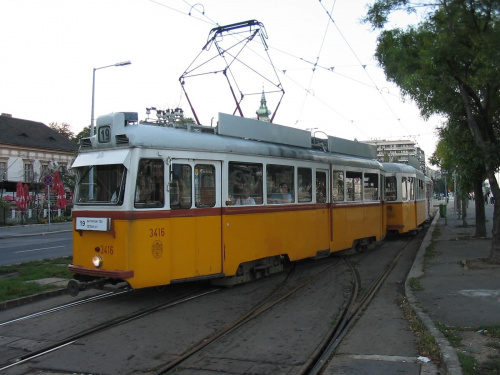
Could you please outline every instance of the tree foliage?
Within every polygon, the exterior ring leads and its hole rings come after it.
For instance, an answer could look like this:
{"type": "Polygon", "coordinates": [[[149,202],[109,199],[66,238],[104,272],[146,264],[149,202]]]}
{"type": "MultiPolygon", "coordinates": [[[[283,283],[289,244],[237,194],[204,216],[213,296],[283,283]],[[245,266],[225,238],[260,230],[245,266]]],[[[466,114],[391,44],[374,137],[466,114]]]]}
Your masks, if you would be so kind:
{"type": "Polygon", "coordinates": [[[453,176],[459,190],[455,192],[455,196],[463,202],[467,202],[469,193],[473,192],[476,199],[480,202],[475,205],[476,216],[475,225],[475,237],[486,237],[486,231],[485,212],[483,202],[482,184],[486,176],[486,172],[482,159],[482,152],[472,138],[469,131],[465,117],[448,120],[448,124],[439,131],[440,140],[435,151],[429,160],[431,164],[440,166],[441,169],[447,171],[449,176],[453,176]]]}
{"type": "Polygon", "coordinates": [[[75,135],[75,133],[71,130],[71,126],[68,124],[64,122],[60,124],[58,123],[53,122],[49,124],[49,127],[73,142],[74,143],[78,144],[81,138],[88,137],[90,136],[90,125],[86,127],[83,128],[82,131],[75,135]]]}
{"type": "Polygon", "coordinates": [[[83,128],[83,130],[74,137],[71,139],[74,143],[78,144],[81,138],[90,137],[90,125],[88,126],[83,128]]]}
{"type": "Polygon", "coordinates": [[[68,139],[70,139],[74,138],[74,133],[71,129],[71,126],[67,123],[63,122],[63,123],[52,122],[48,124],[50,128],[55,131],[62,135],[68,139]]]}
{"type": "MultiPolygon", "coordinates": [[[[419,107],[422,115],[440,114],[447,117],[450,124],[456,124],[457,118],[463,118],[469,131],[451,132],[447,134],[457,142],[463,136],[471,138],[477,147],[478,153],[472,162],[483,166],[490,183],[494,195],[500,198],[500,189],[494,173],[500,164],[500,68],[500,4],[500,0],[439,0],[432,3],[412,2],[405,0],[376,0],[369,10],[365,20],[372,24],[374,28],[383,28],[393,12],[400,10],[414,12],[419,7],[424,7],[427,13],[423,21],[417,25],[412,25],[404,29],[398,28],[382,31],[379,37],[376,58],[385,71],[387,79],[397,84],[405,95],[413,99],[419,107]]],[[[497,199],[494,213],[492,250],[489,260],[500,264],[500,199],[497,199]]]]}

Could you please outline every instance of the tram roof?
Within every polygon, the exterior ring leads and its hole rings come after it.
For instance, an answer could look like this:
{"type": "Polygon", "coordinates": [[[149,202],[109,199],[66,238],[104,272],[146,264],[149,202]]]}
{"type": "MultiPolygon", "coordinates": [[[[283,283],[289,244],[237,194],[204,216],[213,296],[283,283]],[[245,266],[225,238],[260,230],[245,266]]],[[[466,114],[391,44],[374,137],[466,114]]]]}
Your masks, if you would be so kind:
{"type": "MultiPolygon", "coordinates": [[[[97,156],[110,149],[135,147],[204,152],[267,157],[276,157],[324,162],[337,162],[352,166],[360,166],[380,169],[381,165],[372,155],[371,146],[355,141],[349,141],[334,137],[322,140],[321,149],[314,148],[311,143],[319,141],[312,136],[309,131],[223,114],[219,114],[219,122],[216,128],[187,125],[187,129],[170,126],[159,126],[155,123],[139,123],[128,120],[137,118],[135,113],[116,113],[100,117],[97,121],[97,133],[100,126],[111,126],[112,141],[100,144],[98,136],[83,139],[80,149],[80,155],[85,155],[89,152],[97,156]]],[[[73,166],[90,165],[92,156],[88,155],[83,163],[79,155],[73,166]]]]}
{"type": "Polygon", "coordinates": [[[402,173],[415,174],[423,176],[423,172],[409,165],[401,163],[382,163],[382,167],[385,172],[394,173],[402,173]]]}

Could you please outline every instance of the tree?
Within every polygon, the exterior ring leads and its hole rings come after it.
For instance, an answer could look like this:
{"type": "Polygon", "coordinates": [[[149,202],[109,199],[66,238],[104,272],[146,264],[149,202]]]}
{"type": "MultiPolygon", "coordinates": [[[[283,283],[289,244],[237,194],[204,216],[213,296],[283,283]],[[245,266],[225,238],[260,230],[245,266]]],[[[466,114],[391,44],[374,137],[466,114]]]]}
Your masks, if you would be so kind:
{"type": "Polygon", "coordinates": [[[467,194],[473,190],[476,199],[475,210],[476,217],[475,232],[474,236],[482,238],[486,236],[486,225],[485,210],[482,189],[482,183],[485,178],[485,169],[481,159],[481,152],[469,133],[465,117],[459,119],[451,120],[439,131],[440,139],[435,152],[429,160],[431,164],[439,166],[442,170],[446,170],[449,176],[453,176],[457,179],[458,193],[456,197],[462,201],[464,226],[466,218],[465,208],[468,198],[467,194]]]}
{"type": "MultiPolygon", "coordinates": [[[[500,164],[500,120],[500,48],[500,0],[438,0],[431,4],[406,0],[376,0],[369,10],[365,20],[377,28],[383,28],[390,14],[396,10],[415,11],[417,6],[424,7],[428,12],[424,21],[417,26],[409,26],[406,30],[396,29],[382,31],[379,37],[376,58],[384,70],[388,80],[398,85],[404,95],[413,99],[417,104],[423,116],[427,117],[433,114],[440,114],[452,118],[454,114],[464,112],[470,136],[481,151],[481,162],[484,166],[494,197],[500,197],[500,188],[494,172],[500,164]]],[[[489,262],[500,264],[500,199],[495,199],[493,220],[493,235],[489,262]]]]}
{"type": "Polygon", "coordinates": [[[74,143],[78,144],[81,138],[90,137],[90,125],[88,126],[83,128],[83,130],[74,137],[71,139],[74,143]]]}
{"type": "Polygon", "coordinates": [[[60,124],[55,122],[51,122],[50,124],[49,122],[49,127],[53,130],[54,130],[68,139],[70,139],[74,138],[74,133],[71,129],[70,125],[64,122],[60,124]]]}

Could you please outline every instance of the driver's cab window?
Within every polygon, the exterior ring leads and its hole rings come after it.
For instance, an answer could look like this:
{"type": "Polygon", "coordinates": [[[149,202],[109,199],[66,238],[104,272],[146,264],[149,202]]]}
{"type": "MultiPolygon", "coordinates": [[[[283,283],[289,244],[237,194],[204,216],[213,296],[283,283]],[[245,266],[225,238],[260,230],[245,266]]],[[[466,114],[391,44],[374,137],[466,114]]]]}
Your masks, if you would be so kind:
{"type": "Polygon", "coordinates": [[[125,185],[127,174],[126,168],[121,164],[114,164],[112,165],[104,165],[86,166],[78,167],[76,171],[76,191],[75,204],[96,205],[106,204],[111,205],[122,205],[124,200],[125,190],[125,185]]]}

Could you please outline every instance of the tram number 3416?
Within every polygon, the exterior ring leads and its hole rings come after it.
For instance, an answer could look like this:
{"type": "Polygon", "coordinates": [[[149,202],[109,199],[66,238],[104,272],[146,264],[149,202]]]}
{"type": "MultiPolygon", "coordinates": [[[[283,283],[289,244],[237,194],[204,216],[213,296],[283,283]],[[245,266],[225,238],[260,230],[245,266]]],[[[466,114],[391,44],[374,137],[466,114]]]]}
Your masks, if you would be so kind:
{"type": "Polygon", "coordinates": [[[150,228],[149,231],[149,237],[164,237],[165,235],[165,229],[163,228],[150,228]]]}

